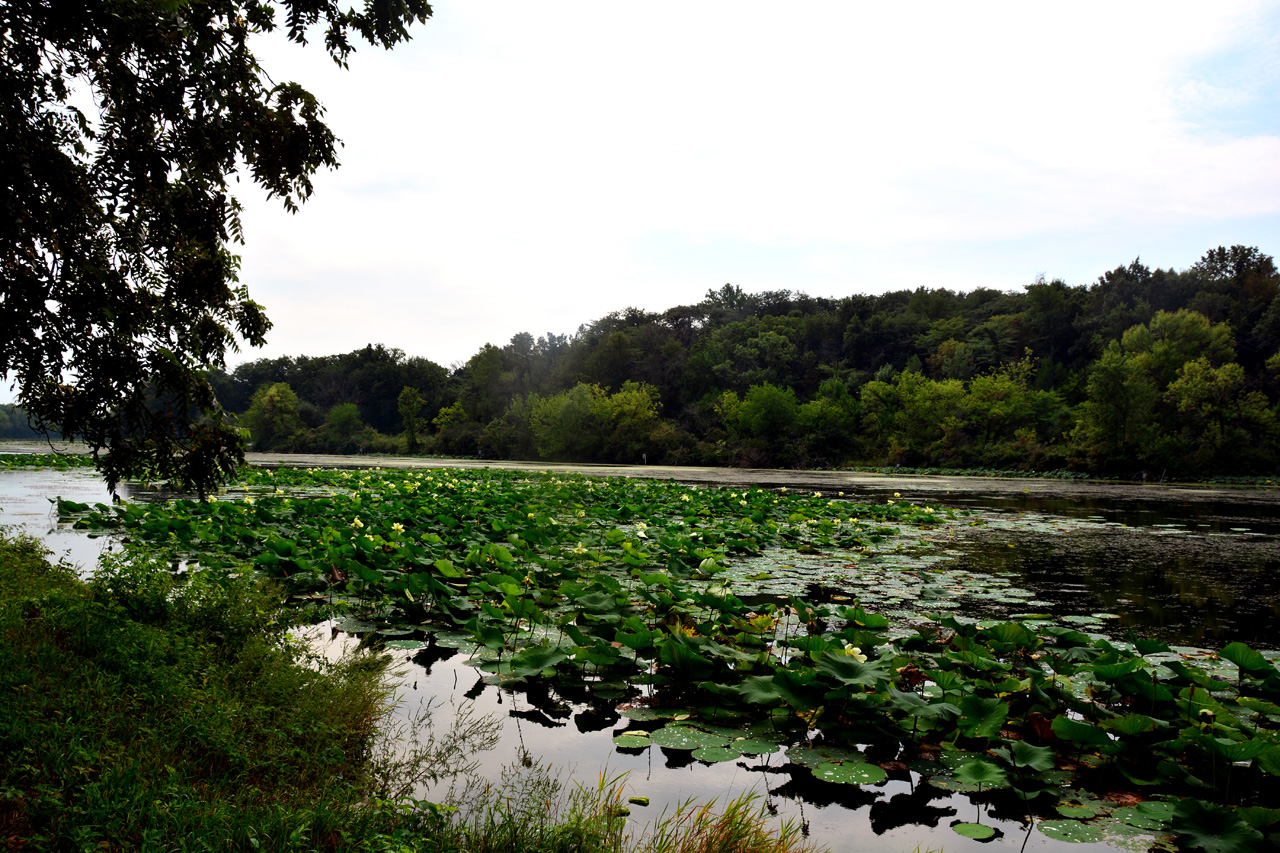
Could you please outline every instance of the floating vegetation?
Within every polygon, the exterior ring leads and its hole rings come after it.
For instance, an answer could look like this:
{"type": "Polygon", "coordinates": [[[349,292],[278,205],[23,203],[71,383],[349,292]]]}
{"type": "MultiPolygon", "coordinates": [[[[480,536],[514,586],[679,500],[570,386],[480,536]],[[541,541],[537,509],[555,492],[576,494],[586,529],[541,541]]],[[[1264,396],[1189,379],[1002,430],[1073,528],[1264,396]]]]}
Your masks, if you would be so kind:
{"type": "MultiPolygon", "coordinates": [[[[509,689],[578,690],[621,709],[613,747],[625,751],[670,750],[707,763],[773,758],[820,785],[875,789],[897,774],[916,773],[923,785],[1005,799],[1047,836],[1063,841],[1158,844],[1236,820],[1241,838],[1265,831],[1280,819],[1274,777],[1280,775],[1280,674],[1271,658],[1237,642],[1215,654],[1131,636],[1123,640],[1101,633],[1110,611],[1053,616],[1008,573],[968,570],[953,545],[972,526],[1062,533],[1064,523],[1032,517],[1001,518],[893,500],[871,505],[763,489],[703,489],[662,482],[494,471],[283,471],[253,471],[224,500],[87,506],[63,501],[58,510],[84,529],[125,533],[133,544],[216,571],[265,573],[282,583],[300,606],[343,617],[339,628],[388,647],[460,650],[484,674],[483,682],[509,689]],[[1141,792],[1123,806],[1088,794],[1117,787],[1141,792]]],[[[986,829],[957,821],[953,829],[976,838],[986,829]]]]}
{"type": "Polygon", "coordinates": [[[92,456],[76,453],[0,453],[0,469],[41,468],[67,469],[72,468],[91,468],[95,466],[95,462],[92,456]]]}

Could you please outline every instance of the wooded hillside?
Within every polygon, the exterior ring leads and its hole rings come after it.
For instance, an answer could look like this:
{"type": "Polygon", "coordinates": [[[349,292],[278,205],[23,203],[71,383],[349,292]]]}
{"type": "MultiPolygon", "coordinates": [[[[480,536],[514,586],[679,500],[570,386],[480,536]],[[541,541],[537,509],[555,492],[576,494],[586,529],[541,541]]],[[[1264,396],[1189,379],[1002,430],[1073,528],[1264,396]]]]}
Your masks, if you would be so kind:
{"type": "Polygon", "coordinates": [[[632,308],[614,312],[567,335],[521,333],[503,347],[488,345],[453,370],[376,344],[345,355],[258,360],[211,378],[220,399],[250,429],[258,448],[337,451],[428,452],[528,459],[760,466],[896,465],[1033,470],[1068,469],[1135,475],[1255,474],[1280,470],[1280,277],[1272,258],[1254,247],[1215,248],[1186,271],[1149,269],[1137,261],[1107,272],[1089,286],[1039,279],[1020,292],[932,288],[825,299],[782,290],[751,294],[730,284],[708,292],[701,302],[654,313],[632,308]]]}

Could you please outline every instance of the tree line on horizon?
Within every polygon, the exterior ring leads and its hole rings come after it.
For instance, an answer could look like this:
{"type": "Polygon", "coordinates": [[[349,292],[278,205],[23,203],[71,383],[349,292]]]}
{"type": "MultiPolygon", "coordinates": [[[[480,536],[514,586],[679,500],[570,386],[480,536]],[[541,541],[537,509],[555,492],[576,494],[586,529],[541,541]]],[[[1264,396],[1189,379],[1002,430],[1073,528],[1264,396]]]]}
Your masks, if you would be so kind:
{"type": "Polygon", "coordinates": [[[331,452],[427,453],[532,460],[771,467],[905,466],[1195,475],[1280,471],[1280,275],[1272,258],[1252,246],[1212,249],[1186,271],[1150,269],[1137,261],[1107,272],[1089,286],[1039,278],[1022,291],[921,289],[823,299],[785,290],[750,293],[728,283],[696,303],[657,313],[631,308],[609,314],[569,335],[520,333],[502,348],[490,344],[453,369],[376,344],[342,355],[260,359],[209,377],[220,401],[250,432],[255,449],[331,452]]]}

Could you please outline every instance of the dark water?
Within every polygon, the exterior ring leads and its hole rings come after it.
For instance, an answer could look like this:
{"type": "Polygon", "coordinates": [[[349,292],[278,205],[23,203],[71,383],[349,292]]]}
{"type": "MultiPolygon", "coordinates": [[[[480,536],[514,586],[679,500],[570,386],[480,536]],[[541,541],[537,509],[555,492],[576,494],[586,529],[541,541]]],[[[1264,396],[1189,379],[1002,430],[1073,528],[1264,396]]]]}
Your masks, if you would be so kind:
{"type": "Polygon", "coordinates": [[[1039,495],[928,495],[927,501],[981,511],[993,524],[982,530],[970,529],[959,544],[961,565],[982,571],[1007,573],[1041,600],[1053,602],[1052,613],[1066,615],[1103,611],[1120,615],[1119,628],[1175,644],[1215,648],[1237,640],[1259,648],[1280,649],[1280,501],[1266,500],[1276,493],[1242,493],[1183,500],[1144,498],[1140,486],[1126,493],[1102,498],[1063,498],[1039,495]]]}
{"type": "MultiPolygon", "coordinates": [[[[986,525],[965,528],[950,547],[959,563],[982,572],[1005,573],[1059,614],[1118,613],[1121,627],[1179,644],[1212,647],[1237,638],[1260,648],[1280,647],[1280,500],[1241,493],[1153,500],[1140,491],[1109,490],[1105,496],[1059,495],[1037,482],[1024,493],[1006,488],[989,493],[887,481],[882,486],[858,488],[857,500],[882,500],[900,490],[901,499],[978,511],[986,525]]],[[[523,749],[582,785],[626,772],[627,794],[650,798],[649,807],[631,806],[633,831],[638,833],[651,818],[691,798],[724,801],[751,791],[778,817],[803,823],[811,840],[834,851],[889,853],[945,849],[949,853],[1012,850],[1082,853],[1113,849],[1103,844],[1068,844],[1025,829],[1018,806],[1000,794],[973,797],[936,788],[902,765],[882,785],[859,787],[822,782],[782,753],[714,764],[694,760],[689,752],[653,746],[639,753],[615,749],[612,738],[632,725],[617,710],[629,696],[563,680],[526,695],[486,684],[465,654],[446,648],[402,655],[400,695],[406,714],[428,701],[439,705],[435,716],[440,727],[463,705],[494,716],[503,729],[498,747],[482,756],[481,773],[492,781],[520,759],[523,749]],[[1001,835],[985,843],[963,838],[948,827],[962,820],[995,826],[1001,835]]],[[[42,536],[59,553],[91,570],[107,539],[91,540],[57,525],[49,498],[57,495],[84,502],[107,501],[106,491],[90,471],[0,471],[0,521],[42,536]]],[[[894,761],[896,746],[868,744],[868,758],[883,762],[894,761]]]]}

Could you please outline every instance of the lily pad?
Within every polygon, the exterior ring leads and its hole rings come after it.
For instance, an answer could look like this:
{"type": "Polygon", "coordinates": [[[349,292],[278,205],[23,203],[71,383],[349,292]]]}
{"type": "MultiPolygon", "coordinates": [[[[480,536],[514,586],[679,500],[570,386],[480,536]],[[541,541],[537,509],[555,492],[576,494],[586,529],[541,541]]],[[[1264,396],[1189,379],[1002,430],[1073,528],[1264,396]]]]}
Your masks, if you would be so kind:
{"type": "Polygon", "coordinates": [[[743,739],[730,741],[727,748],[736,752],[741,755],[749,755],[770,754],[779,751],[780,747],[776,742],[757,738],[745,738],[743,739]]]}
{"type": "Polygon", "coordinates": [[[983,840],[991,838],[995,835],[995,829],[989,826],[973,823],[963,822],[951,825],[952,830],[963,837],[979,840],[983,840]]]}
{"type": "Polygon", "coordinates": [[[621,716],[631,720],[642,721],[648,721],[670,719],[675,715],[675,711],[668,711],[646,708],[628,708],[620,711],[621,716]]]}
{"type": "Polygon", "coordinates": [[[960,766],[982,758],[979,754],[970,752],[960,751],[953,752],[943,752],[939,754],[938,761],[945,767],[952,770],[958,769],[960,766]]]}
{"type": "Polygon", "coordinates": [[[346,619],[337,623],[336,628],[341,631],[351,634],[360,634],[373,632],[378,630],[383,626],[378,623],[375,623],[357,619],[346,619]]]}
{"type": "Polygon", "coordinates": [[[1074,843],[1085,843],[1100,842],[1104,840],[1104,835],[1099,829],[1076,820],[1062,819],[1043,821],[1037,825],[1043,834],[1051,839],[1074,843]]]}
{"type": "Polygon", "coordinates": [[[426,643],[416,640],[391,640],[384,644],[385,648],[396,650],[418,650],[426,647],[426,643]]]}
{"type": "Polygon", "coordinates": [[[840,764],[825,762],[812,769],[815,776],[826,781],[849,784],[872,785],[883,782],[888,778],[886,772],[878,766],[862,762],[852,762],[840,764]]]}
{"type": "Polygon", "coordinates": [[[814,747],[799,746],[787,748],[786,758],[792,763],[811,768],[815,768],[824,763],[837,763],[854,762],[862,760],[863,756],[860,752],[833,747],[814,747]]]}
{"type": "Polygon", "coordinates": [[[715,763],[735,760],[741,757],[741,754],[733,749],[719,746],[706,746],[693,750],[692,755],[694,759],[710,763],[715,763]]]}
{"type": "Polygon", "coordinates": [[[459,632],[439,632],[434,635],[434,641],[437,646],[448,648],[466,649],[478,644],[472,635],[459,632]]]}
{"type": "Polygon", "coordinates": [[[668,725],[651,733],[650,738],[653,743],[672,749],[693,750],[703,747],[716,746],[725,746],[727,739],[717,735],[710,734],[688,726],[676,726],[668,725]]]}
{"type": "Polygon", "coordinates": [[[639,749],[646,749],[653,743],[649,737],[638,737],[629,733],[624,735],[618,736],[613,738],[614,745],[620,748],[639,749]]]}
{"type": "Polygon", "coordinates": [[[1169,809],[1168,815],[1162,818],[1147,813],[1135,805],[1116,809],[1111,813],[1110,818],[1131,827],[1142,830],[1157,830],[1168,827],[1172,814],[1172,808],[1169,809]]]}
{"type": "Polygon", "coordinates": [[[1063,817],[1075,819],[1091,819],[1110,812],[1111,808],[1107,803],[1096,800],[1078,800],[1059,804],[1057,810],[1063,817]]]}

